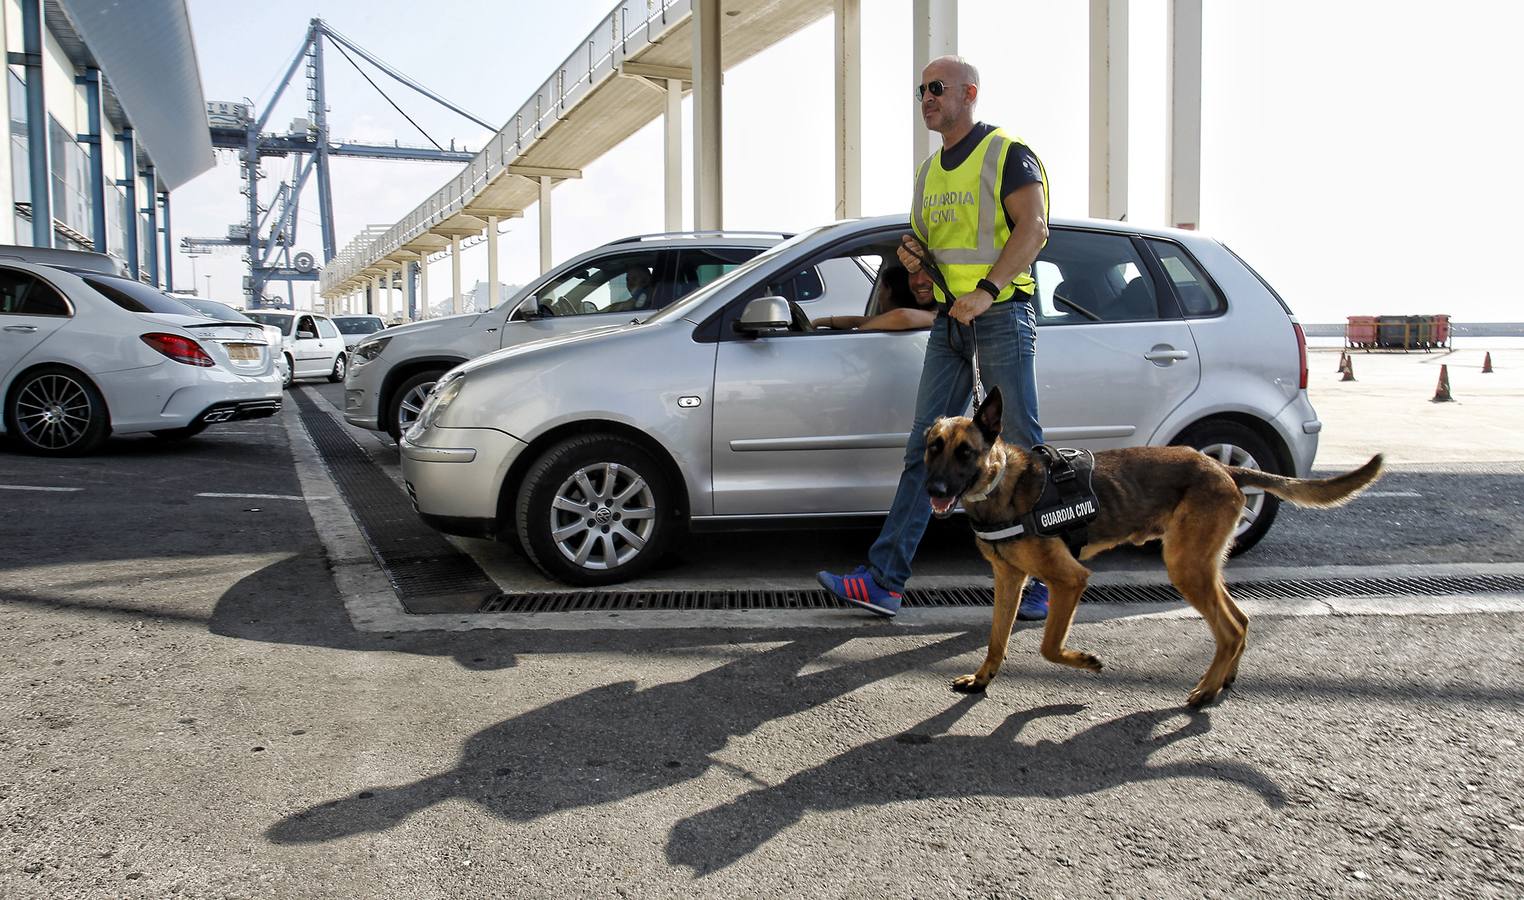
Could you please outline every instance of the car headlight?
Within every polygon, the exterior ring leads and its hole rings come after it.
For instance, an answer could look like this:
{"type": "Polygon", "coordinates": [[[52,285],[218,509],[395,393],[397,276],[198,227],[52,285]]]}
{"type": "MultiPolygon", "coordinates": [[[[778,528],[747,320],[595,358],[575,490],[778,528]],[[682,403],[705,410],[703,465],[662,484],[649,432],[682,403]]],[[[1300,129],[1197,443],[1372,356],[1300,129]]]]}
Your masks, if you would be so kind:
{"type": "Polygon", "coordinates": [[[464,379],[459,376],[436,384],[426,400],[417,420],[409,429],[407,435],[408,439],[415,439],[434,425],[439,418],[459,394],[464,385],[464,379]]]}
{"type": "Polygon", "coordinates": [[[362,365],[377,358],[392,339],[390,336],[380,338],[368,339],[359,343],[352,352],[354,359],[353,365],[362,365]]]}

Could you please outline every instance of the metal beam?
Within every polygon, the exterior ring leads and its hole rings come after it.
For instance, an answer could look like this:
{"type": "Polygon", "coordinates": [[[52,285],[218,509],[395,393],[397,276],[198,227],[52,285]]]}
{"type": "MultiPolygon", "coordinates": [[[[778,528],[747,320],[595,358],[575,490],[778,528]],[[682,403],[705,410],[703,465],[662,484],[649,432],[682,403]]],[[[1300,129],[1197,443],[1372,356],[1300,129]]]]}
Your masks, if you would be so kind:
{"type": "Polygon", "coordinates": [[[835,97],[836,103],[835,170],[835,217],[839,219],[859,217],[861,211],[861,0],[835,0],[835,97]]]}
{"type": "Polygon", "coordinates": [[[723,227],[722,97],[721,60],[721,0],[692,0],[692,36],[694,103],[694,229],[699,230],[717,230],[723,227]]]}
{"type": "Polygon", "coordinates": [[[102,137],[102,98],[100,69],[86,66],[82,75],[76,77],[76,83],[85,87],[87,115],[87,130],[85,134],[79,135],[78,139],[90,147],[90,192],[92,215],[92,237],[93,249],[98,252],[107,252],[107,229],[105,197],[104,147],[102,137]]]}
{"type": "Polygon", "coordinates": [[[533,178],[549,177],[559,179],[580,179],[582,175],[582,169],[559,168],[523,165],[508,165],[507,170],[510,174],[533,178]]]}
{"type": "Polygon", "coordinates": [[[1122,220],[1126,218],[1128,199],[1128,67],[1129,51],[1128,36],[1129,0],[1090,0],[1089,41],[1089,215],[1096,218],[1122,220]]]}
{"type": "Polygon", "coordinates": [[[387,64],[343,35],[335,31],[320,19],[314,19],[314,25],[319,31],[337,43],[355,52],[399,82],[480,126],[494,132],[497,127],[455,105],[387,64]]]}
{"type": "Polygon", "coordinates": [[[148,214],[149,254],[149,269],[148,274],[151,284],[162,286],[160,282],[160,266],[158,240],[157,209],[157,179],[154,167],[150,164],[141,173],[144,178],[147,195],[147,205],[140,211],[148,214]]]}
{"type": "MultiPolygon", "coordinates": [[[[912,75],[908,80],[911,85],[919,84],[923,68],[933,59],[948,55],[957,55],[957,4],[946,0],[912,0],[912,75]]],[[[926,128],[920,113],[919,103],[912,103],[913,126],[912,171],[919,167],[920,163],[940,148],[940,136],[926,128]]]]}
{"type": "Polygon", "coordinates": [[[623,75],[647,78],[659,81],[672,80],[693,82],[693,70],[689,68],[626,61],[619,65],[619,74],[623,75]]]}
{"type": "Polygon", "coordinates": [[[330,262],[336,254],[336,243],[332,194],[329,170],[329,139],[322,40],[315,40],[312,44],[312,74],[313,88],[312,112],[316,135],[315,159],[320,212],[320,222],[324,265],[330,262]]]}
{"type": "Polygon", "coordinates": [[[49,140],[44,79],[43,53],[44,13],[41,0],[21,0],[28,144],[30,197],[32,216],[32,244],[37,247],[52,247],[54,238],[51,196],[51,170],[49,156],[49,140]]]}
{"type": "Polygon", "coordinates": [[[1197,229],[1200,217],[1202,32],[1202,0],[1169,0],[1169,57],[1167,177],[1167,224],[1186,229],[1197,229]]]}
{"type": "Polygon", "coordinates": [[[117,186],[123,187],[125,196],[124,201],[129,220],[126,224],[126,250],[130,275],[135,279],[140,276],[139,219],[136,207],[136,168],[135,139],[133,129],[127,126],[116,138],[123,147],[127,177],[118,181],[117,186]]]}
{"type": "Polygon", "coordinates": [[[173,292],[173,252],[174,246],[172,237],[170,205],[170,195],[168,191],[160,191],[159,196],[159,202],[163,212],[163,224],[161,230],[163,236],[164,270],[164,289],[173,292]]]}

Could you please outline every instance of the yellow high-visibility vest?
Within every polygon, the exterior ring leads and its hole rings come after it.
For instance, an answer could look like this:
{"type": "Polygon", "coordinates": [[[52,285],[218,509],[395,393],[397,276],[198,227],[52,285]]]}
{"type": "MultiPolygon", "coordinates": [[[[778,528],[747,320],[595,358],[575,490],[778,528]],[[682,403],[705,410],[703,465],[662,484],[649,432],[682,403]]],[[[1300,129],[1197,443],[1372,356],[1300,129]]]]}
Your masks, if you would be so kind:
{"type": "MultiPolygon", "coordinates": [[[[1011,234],[999,194],[1006,157],[1013,144],[1023,142],[995,128],[958,167],[947,172],[940,163],[940,149],[923,162],[918,171],[911,221],[916,236],[927,248],[954,295],[947,298],[939,287],[935,291],[938,302],[947,303],[975,289],[979,280],[987,276],[1011,234]]],[[[995,302],[1009,301],[1019,291],[1030,298],[1036,287],[1029,270],[1018,275],[1012,284],[1002,289],[995,302]]],[[[1048,182],[1039,161],[1046,218],[1048,209],[1048,182]]]]}

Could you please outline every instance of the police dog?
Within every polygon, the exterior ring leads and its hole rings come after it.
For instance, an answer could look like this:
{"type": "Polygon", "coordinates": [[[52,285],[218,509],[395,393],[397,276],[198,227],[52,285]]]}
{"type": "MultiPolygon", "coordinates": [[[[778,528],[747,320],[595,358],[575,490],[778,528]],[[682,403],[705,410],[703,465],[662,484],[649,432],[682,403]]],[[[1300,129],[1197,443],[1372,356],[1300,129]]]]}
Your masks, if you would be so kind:
{"type": "MultiPolygon", "coordinates": [[[[1051,598],[1040,654],[1051,662],[1097,672],[1103,667],[1095,656],[1065,648],[1065,641],[1090,571],[1079,562],[1121,544],[1162,539],[1163,557],[1171,582],[1208,623],[1216,643],[1216,655],[1186,701],[1194,708],[1210,702],[1235,680],[1249,620],[1228,594],[1221,570],[1245,501],[1243,488],[1258,488],[1303,507],[1333,507],[1345,503],[1378,478],[1382,468],[1381,454],[1350,473],[1322,480],[1296,479],[1222,464],[1188,446],[1133,448],[1096,452],[1092,486],[1100,507],[1076,559],[1061,538],[1027,535],[994,543],[978,539],[978,549],[994,568],[994,618],[986,658],[977,672],[954,679],[957,692],[983,692],[1002,664],[1024,584],[1030,575],[1048,584],[1051,598]]],[[[946,518],[959,500],[979,531],[1008,523],[1029,511],[1037,501],[1047,475],[1034,455],[999,439],[1003,403],[996,387],[971,417],[940,418],[928,429],[926,439],[927,489],[934,514],[946,518]]]]}

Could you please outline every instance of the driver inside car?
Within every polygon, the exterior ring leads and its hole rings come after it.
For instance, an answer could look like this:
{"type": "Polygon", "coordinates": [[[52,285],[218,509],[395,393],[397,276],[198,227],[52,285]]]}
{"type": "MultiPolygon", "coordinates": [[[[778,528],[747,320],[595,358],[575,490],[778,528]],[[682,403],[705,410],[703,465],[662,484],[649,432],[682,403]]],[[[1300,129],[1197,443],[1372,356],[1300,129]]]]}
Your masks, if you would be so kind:
{"type": "Polygon", "coordinates": [[[876,289],[873,316],[828,316],[812,320],[815,329],[878,331],[912,330],[932,327],[936,314],[936,305],[931,277],[923,270],[911,275],[901,266],[890,266],[885,269],[876,289]]]}

